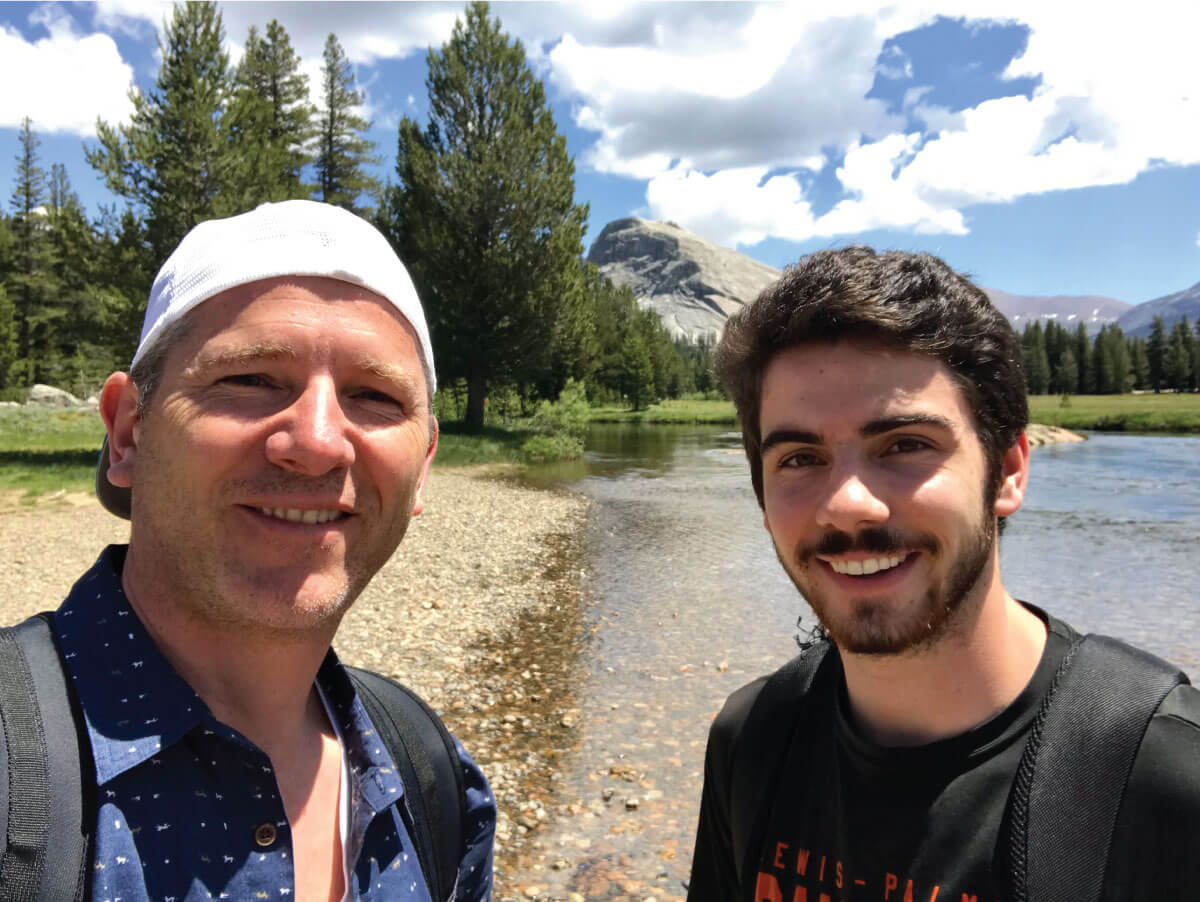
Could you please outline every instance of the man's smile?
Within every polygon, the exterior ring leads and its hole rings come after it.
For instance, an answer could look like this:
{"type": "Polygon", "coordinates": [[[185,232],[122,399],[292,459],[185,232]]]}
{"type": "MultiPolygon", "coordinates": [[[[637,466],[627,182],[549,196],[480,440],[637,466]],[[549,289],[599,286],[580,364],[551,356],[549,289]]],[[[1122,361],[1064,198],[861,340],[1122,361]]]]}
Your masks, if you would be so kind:
{"type": "Polygon", "coordinates": [[[349,516],[341,510],[329,510],[258,507],[258,511],[267,516],[288,521],[309,524],[320,524],[349,516]]]}
{"type": "Polygon", "coordinates": [[[837,573],[856,576],[869,575],[897,567],[910,556],[911,552],[902,554],[856,559],[818,557],[837,573]]]}

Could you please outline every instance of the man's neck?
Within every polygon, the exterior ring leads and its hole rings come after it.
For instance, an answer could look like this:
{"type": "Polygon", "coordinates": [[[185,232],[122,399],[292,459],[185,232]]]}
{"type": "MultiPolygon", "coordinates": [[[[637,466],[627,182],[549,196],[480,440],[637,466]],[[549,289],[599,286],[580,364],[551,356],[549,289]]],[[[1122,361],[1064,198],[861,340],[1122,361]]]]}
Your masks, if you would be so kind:
{"type": "Polygon", "coordinates": [[[122,578],[127,599],[161,653],[211,710],[215,718],[246,736],[275,761],[282,761],[315,733],[328,730],[328,723],[314,690],[315,678],[337,627],[295,635],[249,629],[245,625],[217,623],[191,615],[185,606],[174,604],[168,613],[160,599],[152,597],[131,579],[128,566],[122,578]]]}
{"type": "Polygon", "coordinates": [[[893,746],[921,745],[958,735],[991,719],[1015,700],[1036,672],[1046,641],[1046,627],[1042,620],[1010,596],[1000,582],[997,572],[993,586],[973,611],[964,611],[965,618],[933,645],[907,654],[888,656],[842,655],[851,712],[857,728],[875,743],[893,746]]]}

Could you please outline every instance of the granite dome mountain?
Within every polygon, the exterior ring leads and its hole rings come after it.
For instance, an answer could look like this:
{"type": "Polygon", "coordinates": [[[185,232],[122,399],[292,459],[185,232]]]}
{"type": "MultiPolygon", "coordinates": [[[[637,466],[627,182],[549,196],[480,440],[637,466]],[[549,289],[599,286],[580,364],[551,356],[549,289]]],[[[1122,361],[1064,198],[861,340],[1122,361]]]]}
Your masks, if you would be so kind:
{"type": "MultiPolygon", "coordinates": [[[[718,337],[728,316],[754,299],[761,290],[781,275],[779,271],[735,250],[716,245],[675,225],[630,217],[612,221],[599,233],[586,258],[618,286],[629,286],[642,308],[655,310],[671,334],[694,341],[703,336],[718,337]]],[[[1081,321],[1093,336],[1103,325],[1117,323],[1129,334],[1145,334],[1153,314],[1163,314],[1168,326],[1186,312],[1191,320],[1200,315],[1200,284],[1189,289],[1138,307],[1116,299],[1097,296],[1020,296],[989,288],[983,289],[1020,332],[1030,319],[1054,320],[1073,331],[1081,321]]]]}
{"type": "Polygon", "coordinates": [[[608,223],[594,242],[586,258],[617,286],[629,286],[642,308],[655,310],[673,336],[696,341],[703,336],[718,337],[728,316],[755,298],[760,291],[779,276],[779,271],[736,251],[712,243],[671,223],[656,222],[630,217],[608,223]]]}

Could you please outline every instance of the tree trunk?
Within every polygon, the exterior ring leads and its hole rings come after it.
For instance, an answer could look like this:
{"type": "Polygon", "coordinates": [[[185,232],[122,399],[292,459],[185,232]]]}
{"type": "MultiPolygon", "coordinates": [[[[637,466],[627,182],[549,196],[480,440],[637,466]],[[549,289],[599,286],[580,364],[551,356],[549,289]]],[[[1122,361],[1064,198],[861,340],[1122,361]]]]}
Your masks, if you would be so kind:
{"type": "Polygon", "coordinates": [[[468,377],[468,394],[466,416],[466,425],[473,430],[481,430],[484,424],[485,406],[487,390],[487,381],[485,377],[476,373],[468,377]]]}

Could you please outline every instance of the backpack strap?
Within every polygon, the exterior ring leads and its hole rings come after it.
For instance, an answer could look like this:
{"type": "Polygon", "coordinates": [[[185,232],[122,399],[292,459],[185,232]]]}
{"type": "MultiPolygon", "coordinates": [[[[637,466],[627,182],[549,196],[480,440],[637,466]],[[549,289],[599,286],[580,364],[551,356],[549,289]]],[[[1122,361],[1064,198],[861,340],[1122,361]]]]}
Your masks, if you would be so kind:
{"type": "Polygon", "coordinates": [[[440,719],[420,698],[405,686],[373,672],[348,666],[347,671],[358,695],[397,767],[404,784],[405,797],[415,828],[413,839],[422,871],[434,902],[451,899],[456,888],[458,869],[465,843],[463,831],[465,796],[462,768],[453,739],[440,719]]]}
{"type": "Polygon", "coordinates": [[[810,707],[808,694],[823,663],[831,659],[829,641],[823,641],[805,650],[769,677],[763,685],[748,714],[734,746],[730,750],[730,832],[739,886],[745,887],[757,871],[757,859],[768,824],[765,816],[789,747],[810,707]],[[782,728],[788,719],[792,722],[786,732],[782,728]],[[779,742],[779,735],[786,735],[789,741],[779,742]]]}
{"type": "Polygon", "coordinates": [[[1134,760],[1149,722],[1168,693],[1188,679],[1180,670],[1148,653],[1106,636],[1089,635],[1077,640],[1068,651],[1033,724],[1010,795],[998,854],[1007,857],[1000,871],[1010,882],[1010,902],[1099,902],[1116,822],[1134,760]]]}
{"type": "Polygon", "coordinates": [[[0,861],[0,902],[34,902],[38,900],[79,900],[86,896],[90,839],[94,824],[94,773],[86,730],[70,676],[63,666],[51,613],[42,613],[12,628],[0,628],[0,758],[5,772],[0,797],[0,815],[4,822],[2,857],[0,861]]]}

